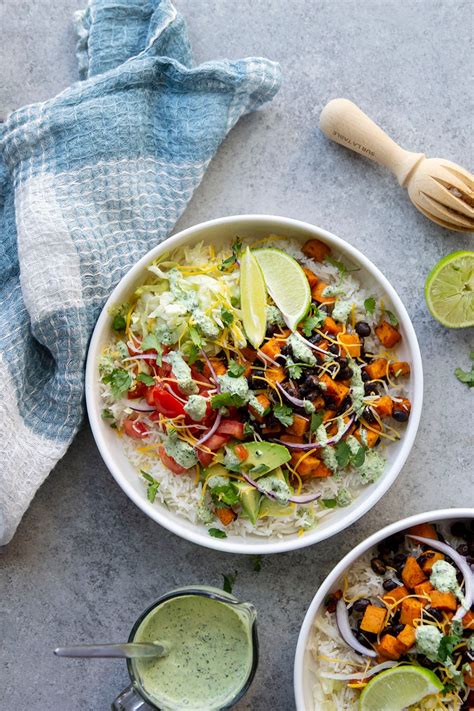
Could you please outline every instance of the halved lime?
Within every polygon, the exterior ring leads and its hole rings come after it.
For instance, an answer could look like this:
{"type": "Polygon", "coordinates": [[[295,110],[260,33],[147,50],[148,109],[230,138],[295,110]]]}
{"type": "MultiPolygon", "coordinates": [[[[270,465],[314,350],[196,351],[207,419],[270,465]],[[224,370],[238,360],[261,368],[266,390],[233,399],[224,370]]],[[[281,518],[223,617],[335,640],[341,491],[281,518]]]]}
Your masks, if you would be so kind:
{"type": "Polygon", "coordinates": [[[262,270],[268,292],[283,315],[285,321],[289,328],[294,331],[309,309],[311,302],[311,292],[308,280],[303,270],[296,260],[281,250],[273,248],[261,248],[253,252],[262,270]]]}
{"type": "Polygon", "coordinates": [[[364,689],[359,699],[359,711],[401,711],[408,706],[414,704],[429,695],[439,693],[443,688],[443,684],[433,672],[418,665],[402,665],[382,672],[373,678],[364,689]]]}
{"type": "Polygon", "coordinates": [[[265,336],[266,326],[266,318],[267,296],[265,284],[261,269],[257,261],[248,246],[240,260],[240,286],[242,317],[244,327],[248,340],[254,348],[258,348],[261,344],[265,336]]]}
{"type": "Polygon", "coordinates": [[[433,317],[443,325],[450,328],[460,328],[474,325],[474,251],[457,251],[446,256],[437,263],[428,276],[425,283],[425,296],[428,307],[433,317]]]}

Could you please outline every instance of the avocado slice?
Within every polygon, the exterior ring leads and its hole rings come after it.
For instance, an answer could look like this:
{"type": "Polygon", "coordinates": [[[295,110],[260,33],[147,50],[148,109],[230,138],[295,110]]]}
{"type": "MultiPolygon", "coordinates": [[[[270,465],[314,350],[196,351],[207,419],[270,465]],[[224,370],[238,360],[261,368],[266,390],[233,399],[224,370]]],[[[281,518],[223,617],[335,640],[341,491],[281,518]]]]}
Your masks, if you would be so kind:
{"type": "Polygon", "coordinates": [[[284,446],[276,443],[264,442],[247,442],[242,444],[248,452],[248,456],[242,463],[242,468],[249,472],[252,478],[257,479],[266,474],[292,459],[289,450],[284,446]],[[267,468],[263,471],[257,471],[262,464],[267,468]],[[254,472],[250,471],[254,468],[258,469],[254,472]]]}
{"type": "MultiPolygon", "coordinates": [[[[295,504],[282,504],[263,495],[261,500],[258,518],[263,518],[267,516],[283,517],[291,514],[295,504]]],[[[279,467],[269,475],[267,479],[275,479],[283,483],[287,484],[285,476],[281,468],[279,467]]],[[[293,487],[289,487],[291,492],[293,487]]]]}
{"type": "Polygon", "coordinates": [[[255,488],[246,482],[238,481],[233,481],[232,485],[239,497],[240,503],[244,512],[245,512],[252,524],[256,523],[259,512],[259,507],[261,495],[255,488]]]}
{"type": "Polygon", "coordinates": [[[227,480],[229,477],[229,473],[227,469],[221,463],[216,463],[207,468],[202,471],[202,477],[205,481],[214,476],[225,477],[227,480]]]}

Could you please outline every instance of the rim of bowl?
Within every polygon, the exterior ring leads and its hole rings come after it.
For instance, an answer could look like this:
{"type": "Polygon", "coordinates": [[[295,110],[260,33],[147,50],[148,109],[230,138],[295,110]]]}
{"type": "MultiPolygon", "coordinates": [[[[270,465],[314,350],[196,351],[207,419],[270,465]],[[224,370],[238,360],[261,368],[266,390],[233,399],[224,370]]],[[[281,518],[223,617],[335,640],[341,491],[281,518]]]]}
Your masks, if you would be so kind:
{"type": "Polygon", "coordinates": [[[305,705],[304,694],[305,662],[305,653],[307,644],[312,628],[314,620],[327,594],[348,567],[367,551],[382,540],[404,529],[421,523],[430,522],[436,523],[443,520],[469,518],[474,518],[474,508],[452,508],[435,510],[416,514],[394,522],[377,531],[366,538],[344,556],[325,578],[317,590],[306,613],[299,633],[294,662],[294,691],[297,711],[309,711],[305,705]]]}
{"type": "Polygon", "coordinates": [[[423,374],[421,354],[413,325],[404,305],[391,283],[367,257],[349,243],[328,231],[309,223],[292,218],[261,214],[245,214],[216,218],[187,228],[171,236],[147,252],[121,279],[111,293],[102,309],[93,331],[89,346],[86,363],[85,387],[86,405],[90,424],[94,439],[104,462],[117,483],[127,495],[144,513],[168,530],[187,540],[218,551],[242,554],[269,554],[285,552],[302,548],[324,540],[344,530],[370,510],[388,490],[399,474],[413,446],[421,415],[423,395],[423,374]],[[367,497],[359,497],[353,510],[344,518],[320,529],[316,528],[302,536],[256,542],[254,538],[250,544],[243,538],[239,541],[213,538],[196,527],[188,530],[179,523],[162,516],[161,508],[147,501],[145,494],[141,495],[131,486],[111,457],[102,433],[105,425],[96,411],[97,386],[96,373],[97,350],[103,330],[107,327],[109,307],[114,303],[126,284],[133,284],[149,263],[163,251],[180,246],[188,241],[198,232],[233,223],[246,223],[247,228],[268,226],[268,231],[286,229],[307,233],[309,237],[321,238],[359,264],[367,271],[389,297],[397,312],[406,337],[405,341],[410,355],[413,389],[412,410],[399,452],[382,478],[367,497]]]}

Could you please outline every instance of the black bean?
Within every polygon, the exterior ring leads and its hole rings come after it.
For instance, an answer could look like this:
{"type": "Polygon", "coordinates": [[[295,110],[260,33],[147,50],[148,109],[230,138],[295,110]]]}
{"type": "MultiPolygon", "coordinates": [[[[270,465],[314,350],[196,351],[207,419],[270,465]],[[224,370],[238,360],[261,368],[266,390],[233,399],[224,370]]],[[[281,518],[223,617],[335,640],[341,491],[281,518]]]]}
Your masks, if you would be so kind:
{"type": "Polygon", "coordinates": [[[428,552],[422,554],[418,556],[417,561],[420,567],[422,567],[430,558],[434,557],[435,553],[432,551],[426,551],[428,552]]]}
{"type": "Polygon", "coordinates": [[[473,556],[474,556],[474,540],[473,542],[472,540],[468,542],[469,552],[470,555],[473,556]]]}
{"type": "Polygon", "coordinates": [[[281,348],[281,349],[280,353],[285,356],[287,356],[291,355],[292,352],[290,346],[286,344],[281,348]]]}
{"type": "Polygon", "coordinates": [[[361,377],[363,382],[366,382],[370,380],[371,378],[369,374],[367,372],[363,371],[362,372],[361,377]]]}
{"type": "Polygon", "coordinates": [[[426,614],[431,616],[433,618],[440,622],[443,620],[443,614],[441,610],[434,608],[427,608],[426,610],[426,614]]]}
{"type": "Polygon", "coordinates": [[[461,543],[456,549],[459,554],[465,557],[468,556],[469,552],[469,545],[466,543],[461,543]]]}
{"type": "Polygon", "coordinates": [[[371,333],[371,329],[368,323],[363,321],[360,321],[355,324],[355,330],[358,335],[362,337],[366,337],[370,335],[371,333]]]}
{"type": "Polygon", "coordinates": [[[384,590],[389,591],[393,590],[398,587],[399,587],[399,583],[397,583],[394,579],[390,578],[384,581],[382,585],[384,590]]]}
{"type": "Polygon", "coordinates": [[[392,624],[388,625],[383,629],[381,634],[382,636],[388,634],[393,635],[391,636],[396,636],[395,628],[392,624]]]}
{"type": "Polygon", "coordinates": [[[268,337],[272,337],[279,329],[277,325],[275,324],[268,324],[266,330],[266,336],[268,337]]]}
{"type": "Polygon", "coordinates": [[[386,573],[386,567],[382,561],[378,558],[372,558],[371,561],[371,567],[372,569],[376,574],[383,575],[386,573]]]}
{"type": "Polygon", "coordinates": [[[322,339],[322,338],[321,334],[317,333],[313,333],[308,339],[311,343],[315,345],[319,343],[322,339]]]}
{"type": "Polygon", "coordinates": [[[465,523],[462,521],[458,521],[454,523],[450,526],[450,528],[451,534],[456,537],[464,538],[466,537],[467,529],[465,523]]]}
{"type": "Polygon", "coordinates": [[[370,383],[365,383],[364,385],[364,389],[365,395],[378,395],[378,388],[376,384],[370,383]]]}
{"type": "Polygon", "coordinates": [[[417,663],[418,663],[423,667],[430,669],[434,669],[436,667],[437,663],[433,662],[425,656],[423,655],[418,655],[417,659],[417,663]]]}
{"type": "Polygon", "coordinates": [[[394,564],[397,566],[403,566],[406,562],[407,558],[407,554],[401,553],[397,553],[394,557],[394,564]]]}
{"type": "Polygon", "coordinates": [[[355,601],[353,605],[353,609],[358,612],[364,612],[367,607],[371,604],[369,599],[363,598],[360,599],[356,601],[355,601]]]}
{"type": "Polygon", "coordinates": [[[474,557],[468,556],[466,559],[467,563],[471,566],[474,565],[474,557]]]}
{"type": "Polygon", "coordinates": [[[353,375],[352,371],[348,366],[340,368],[338,372],[334,378],[335,381],[347,380],[351,379],[352,375],[353,375]]]}
{"type": "Polygon", "coordinates": [[[339,346],[338,346],[335,344],[331,344],[329,347],[328,351],[334,355],[338,355],[340,351],[339,346]]]}
{"type": "Polygon", "coordinates": [[[400,409],[394,408],[392,412],[392,416],[396,421],[401,422],[406,422],[409,418],[409,414],[407,411],[400,409]]]}
{"type": "Polygon", "coordinates": [[[371,423],[375,423],[376,419],[371,410],[369,407],[366,407],[363,412],[363,416],[366,421],[370,424],[371,423]]]}

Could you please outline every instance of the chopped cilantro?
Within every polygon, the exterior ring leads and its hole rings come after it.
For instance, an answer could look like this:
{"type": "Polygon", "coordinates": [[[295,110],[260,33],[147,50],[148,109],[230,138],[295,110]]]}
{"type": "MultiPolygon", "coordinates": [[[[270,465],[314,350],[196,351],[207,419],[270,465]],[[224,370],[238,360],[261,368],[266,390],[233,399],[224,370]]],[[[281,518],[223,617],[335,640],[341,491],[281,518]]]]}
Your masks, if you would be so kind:
{"type": "Polygon", "coordinates": [[[219,267],[219,271],[224,271],[228,269],[236,264],[242,250],[242,244],[241,239],[237,237],[234,242],[232,246],[232,253],[229,257],[222,261],[219,267]]]}
{"type": "Polygon", "coordinates": [[[143,382],[145,385],[149,386],[154,385],[155,381],[153,377],[149,375],[144,373],[140,373],[137,377],[137,381],[143,382]]]}
{"type": "Polygon", "coordinates": [[[222,407],[241,407],[245,404],[245,400],[241,397],[239,395],[226,392],[215,394],[211,399],[211,408],[216,409],[222,407]]]}
{"type": "Polygon", "coordinates": [[[364,304],[365,311],[370,315],[374,313],[376,306],[376,299],[372,296],[365,299],[364,304]]]}
{"type": "Polygon", "coordinates": [[[302,367],[294,362],[290,357],[287,357],[285,366],[287,370],[290,377],[296,379],[300,378],[302,374],[302,367]]]}
{"type": "Polygon", "coordinates": [[[224,325],[229,326],[233,323],[234,319],[234,315],[228,310],[222,307],[221,312],[221,318],[224,325]]]}
{"type": "Polygon", "coordinates": [[[345,265],[340,261],[330,256],[327,256],[325,260],[327,262],[333,266],[337,268],[342,278],[347,272],[347,269],[345,265]]]}
{"type": "Polygon", "coordinates": [[[188,351],[188,364],[191,365],[195,364],[197,359],[198,359],[200,352],[200,348],[194,344],[192,344],[188,351]]]}
{"type": "Polygon", "coordinates": [[[201,335],[197,327],[193,326],[189,326],[189,333],[192,343],[198,348],[202,348],[203,342],[203,340],[201,335]]]}
{"type": "Polygon", "coordinates": [[[114,419],[113,412],[112,414],[111,410],[106,408],[107,409],[102,410],[101,415],[101,417],[103,420],[114,419]]]}
{"type": "Polygon", "coordinates": [[[234,308],[238,308],[240,305],[240,301],[238,297],[234,296],[232,296],[230,300],[231,304],[234,308]]]}
{"type": "Polygon", "coordinates": [[[130,389],[132,380],[129,372],[124,369],[114,369],[112,372],[104,376],[101,380],[106,384],[110,384],[111,390],[114,397],[118,398],[126,391],[130,389]]]}
{"type": "Polygon", "coordinates": [[[322,423],[323,419],[323,413],[321,412],[314,412],[311,416],[310,426],[310,430],[311,432],[315,432],[322,423]]]}
{"type": "Polygon", "coordinates": [[[314,329],[318,328],[323,324],[327,314],[321,311],[317,307],[313,307],[311,313],[306,317],[302,323],[302,329],[305,336],[310,337],[314,329]]]}
{"type": "Polygon", "coordinates": [[[455,368],[455,375],[459,381],[465,384],[469,387],[474,387],[474,350],[470,354],[470,358],[473,362],[473,364],[470,371],[465,371],[460,368],[455,368]]]}
{"type": "Polygon", "coordinates": [[[255,433],[255,429],[253,425],[249,422],[248,421],[244,423],[244,435],[249,436],[254,434],[255,433]]]}
{"type": "Polygon", "coordinates": [[[392,326],[396,327],[397,325],[398,327],[399,322],[397,318],[393,312],[387,309],[385,309],[385,313],[389,320],[392,326]]]}
{"type": "Polygon", "coordinates": [[[365,448],[361,445],[358,449],[356,453],[351,455],[351,463],[352,463],[354,467],[360,468],[364,463],[365,459],[365,448]]]}
{"type": "Polygon", "coordinates": [[[455,635],[444,635],[441,640],[438,649],[437,656],[440,662],[445,662],[451,655],[454,649],[454,647],[462,641],[462,637],[455,635]]]}
{"type": "Polygon", "coordinates": [[[140,470],[141,476],[148,482],[147,489],[147,496],[148,500],[152,503],[154,502],[156,497],[157,491],[160,485],[158,481],[147,472],[143,470],[140,470]]]}
{"type": "Polygon", "coordinates": [[[321,502],[323,504],[325,508],[335,508],[337,505],[337,500],[333,498],[331,499],[322,499],[321,502]]]}
{"type": "Polygon", "coordinates": [[[286,405],[282,404],[273,407],[273,413],[275,417],[279,420],[282,425],[286,427],[290,426],[293,422],[293,413],[292,408],[286,405]]]}
{"type": "Polygon", "coordinates": [[[208,531],[209,535],[216,538],[226,538],[227,534],[223,530],[216,528],[209,528],[208,531]]]}
{"type": "Polygon", "coordinates": [[[238,574],[235,570],[233,574],[227,574],[229,575],[222,574],[223,580],[223,590],[228,593],[231,594],[238,574]]]}
{"type": "Polygon", "coordinates": [[[262,556],[260,555],[255,555],[251,557],[253,569],[256,572],[260,572],[262,568],[262,556]]]}
{"type": "Polygon", "coordinates": [[[214,502],[218,507],[227,506],[236,506],[239,502],[239,498],[230,483],[226,485],[218,486],[212,488],[211,492],[211,496],[214,502]]]}
{"type": "Polygon", "coordinates": [[[347,467],[351,458],[351,451],[348,444],[342,440],[337,443],[335,447],[335,454],[338,465],[342,468],[347,467]]]}
{"type": "Polygon", "coordinates": [[[120,332],[125,330],[126,326],[126,316],[129,310],[130,306],[127,302],[118,307],[113,316],[112,325],[113,330],[120,332]]]}
{"type": "Polygon", "coordinates": [[[227,374],[232,377],[236,378],[241,376],[245,370],[245,366],[241,365],[237,361],[230,359],[228,366],[227,374]]]}

